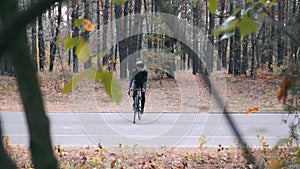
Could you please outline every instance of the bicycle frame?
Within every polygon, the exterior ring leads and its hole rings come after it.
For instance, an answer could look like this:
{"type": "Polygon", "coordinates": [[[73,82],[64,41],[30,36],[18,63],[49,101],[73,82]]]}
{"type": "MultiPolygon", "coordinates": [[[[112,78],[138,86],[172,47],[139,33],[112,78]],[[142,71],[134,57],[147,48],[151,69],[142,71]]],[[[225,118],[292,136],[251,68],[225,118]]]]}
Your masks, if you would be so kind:
{"type": "Polygon", "coordinates": [[[140,89],[131,89],[134,93],[135,91],[137,92],[134,99],[134,116],[133,123],[135,123],[136,115],[137,114],[140,121],[141,117],[141,114],[142,116],[141,111],[141,94],[142,90],[140,89]]]}

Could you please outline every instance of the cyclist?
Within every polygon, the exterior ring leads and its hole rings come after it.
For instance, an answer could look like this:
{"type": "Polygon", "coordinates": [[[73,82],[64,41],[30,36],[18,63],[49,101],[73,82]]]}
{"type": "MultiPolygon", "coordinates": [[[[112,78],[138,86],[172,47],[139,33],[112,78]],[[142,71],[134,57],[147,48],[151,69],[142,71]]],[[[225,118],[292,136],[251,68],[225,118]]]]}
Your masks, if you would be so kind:
{"type": "MultiPolygon", "coordinates": [[[[144,111],[145,99],[146,85],[147,81],[148,73],[144,68],[144,62],[142,61],[137,61],[136,63],[136,67],[132,72],[130,75],[129,82],[128,91],[128,95],[130,95],[130,92],[132,85],[133,80],[134,82],[133,90],[134,89],[142,89],[141,108],[141,113],[145,112],[144,111]]],[[[134,90],[133,95],[133,101],[135,97],[137,95],[137,91],[135,90],[134,90]]],[[[134,109],[134,104],[133,107],[134,109]]]]}

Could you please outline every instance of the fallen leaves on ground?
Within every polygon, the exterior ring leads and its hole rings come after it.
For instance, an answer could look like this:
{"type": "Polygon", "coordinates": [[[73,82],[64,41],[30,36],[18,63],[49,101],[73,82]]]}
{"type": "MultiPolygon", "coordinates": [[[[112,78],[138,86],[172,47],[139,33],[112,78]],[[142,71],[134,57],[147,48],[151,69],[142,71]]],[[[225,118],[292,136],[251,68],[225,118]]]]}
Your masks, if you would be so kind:
{"type": "Polygon", "coordinates": [[[248,115],[253,113],[257,113],[259,110],[259,108],[257,107],[253,107],[255,108],[251,108],[247,110],[246,114],[248,115]]]}
{"type": "MultiPolygon", "coordinates": [[[[201,147],[144,147],[134,146],[130,147],[126,146],[120,147],[114,147],[100,148],[97,146],[75,147],[69,146],[60,148],[59,152],[56,146],[54,147],[54,151],[59,163],[59,168],[64,169],[68,169],[72,168],[77,169],[87,168],[92,169],[105,168],[128,169],[134,169],[138,168],[143,169],[188,169],[201,168],[205,169],[218,168],[254,168],[254,164],[248,164],[241,150],[237,147],[232,147],[227,148],[221,145],[217,148],[201,147]]],[[[295,166],[300,167],[298,161],[300,161],[300,151],[299,147],[275,147],[273,148],[267,148],[265,151],[260,148],[251,149],[251,151],[257,160],[259,165],[269,168],[289,168],[289,166],[295,166]]],[[[12,146],[12,150],[9,150],[9,154],[16,163],[19,168],[32,168],[34,167],[30,159],[30,155],[28,147],[20,146],[12,146]]]]}
{"type": "MultiPolygon", "coordinates": [[[[59,162],[60,168],[119,168],[129,168],[136,169],[134,168],[153,169],[167,169],[172,168],[176,169],[193,168],[231,168],[243,166],[247,166],[246,161],[242,158],[242,153],[237,149],[233,149],[225,148],[221,149],[213,148],[181,147],[177,148],[173,147],[170,148],[166,147],[152,148],[154,147],[141,147],[137,146],[129,147],[112,147],[104,149],[105,148],[100,149],[96,146],[88,146],[86,147],[59,147],[61,148],[55,147],[55,154],[59,162]]],[[[30,159],[30,154],[27,147],[17,146],[13,146],[13,149],[9,153],[19,168],[27,168],[32,166],[32,163],[30,159]]]]}

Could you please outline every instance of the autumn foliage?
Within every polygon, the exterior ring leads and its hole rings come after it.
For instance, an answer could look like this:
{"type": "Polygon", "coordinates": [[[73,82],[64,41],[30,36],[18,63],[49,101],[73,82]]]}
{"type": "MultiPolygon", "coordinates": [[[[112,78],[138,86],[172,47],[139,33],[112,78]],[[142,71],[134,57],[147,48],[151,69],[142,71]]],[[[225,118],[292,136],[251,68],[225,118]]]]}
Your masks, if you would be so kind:
{"type": "Polygon", "coordinates": [[[287,75],[282,82],[280,86],[280,87],[277,98],[278,98],[279,101],[281,101],[281,99],[284,104],[286,103],[286,98],[287,100],[288,92],[287,94],[288,89],[290,89],[293,83],[293,81],[291,77],[287,75]]]}
{"type": "Polygon", "coordinates": [[[259,109],[258,107],[254,107],[247,110],[249,111],[246,112],[247,116],[249,114],[256,113],[260,110],[259,109]]]}

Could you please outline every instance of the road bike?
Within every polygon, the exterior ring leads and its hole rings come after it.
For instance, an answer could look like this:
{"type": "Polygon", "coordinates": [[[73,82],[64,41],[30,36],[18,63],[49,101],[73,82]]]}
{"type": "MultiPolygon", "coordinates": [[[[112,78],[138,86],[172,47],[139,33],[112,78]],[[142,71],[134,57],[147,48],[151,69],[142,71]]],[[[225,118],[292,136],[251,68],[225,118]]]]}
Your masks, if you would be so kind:
{"type": "Polygon", "coordinates": [[[132,91],[137,93],[134,98],[134,102],[133,107],[134,114],[133,123],[137,122],[136,121],[136,115],[138,118],[138,120],[142,120],[141,119],[143,112],[141,110],[141,106],[142,90],[140,89],[131,89],[132,91]]]}

